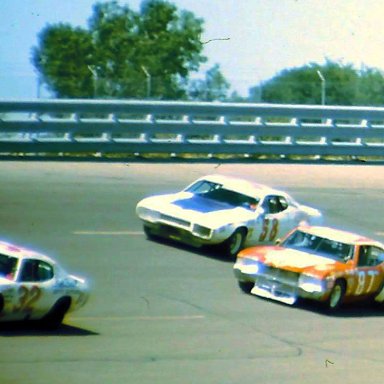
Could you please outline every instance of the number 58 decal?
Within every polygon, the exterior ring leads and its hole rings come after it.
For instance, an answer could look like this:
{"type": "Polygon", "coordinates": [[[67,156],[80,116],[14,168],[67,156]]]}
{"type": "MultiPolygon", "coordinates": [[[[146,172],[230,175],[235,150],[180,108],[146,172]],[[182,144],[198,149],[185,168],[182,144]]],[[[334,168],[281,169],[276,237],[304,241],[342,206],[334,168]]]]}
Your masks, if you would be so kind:
{"type": "Polygon", "coordinates": [[[33,286],[29,288],[25,286],[20,286],[18,290],[19,299],[17,304],[15,306],[14,304],[13,312],[17,312],[24,311],[28,312],[33,310],[33,308],[34,304],[38,301],[41,296],[41,291],[38,286],[33,286]]]}
{"type": "Polygon", "coordinates": [[[259,241],[262,242],[269,240],[267,241],[274,241],[277,236],[279,229],[279,221],[275,218],[271,220],[267,218],[265,218],[263,222],[262,231],[259,237],[259,241]]]}

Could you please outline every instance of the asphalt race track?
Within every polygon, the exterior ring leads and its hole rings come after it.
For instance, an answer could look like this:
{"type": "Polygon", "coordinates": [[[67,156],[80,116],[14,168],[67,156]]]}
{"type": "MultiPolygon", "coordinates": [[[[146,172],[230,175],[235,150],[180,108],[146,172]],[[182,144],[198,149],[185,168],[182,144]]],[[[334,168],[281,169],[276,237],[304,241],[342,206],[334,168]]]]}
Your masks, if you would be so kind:
{"type": "Polygon", "coordinates": [[[137,201],[146,195],[179,190],[199,176],[216,172],[251,176],[258,181],[286,190],[299,200],[319,208],[324,212],[327,223],[384,240],[383,216],[384,167],[379,165],[211,164],[179,164],[24,162],[0,162],[1,238],[37,249],[56,258],[69,270],[90,278],[93,287],[91,300],[86,307],[66,319],[64,325],[56,331],[44,331],[31,326],[1,325],[0,330],[0,384],[66,384],[70,383],[93,384],[185,384],[357,383],[380,383],[384,365],[383,333],[384,325],[384,311],[366,306],[349,306],[337,316],[328,316],[316,305],[307,303],[291,307],[240,293],[233,275],[231,262],[210,251],[200,251],[167,242],[154,242],[146,239],[134,211],[137,201]]]}

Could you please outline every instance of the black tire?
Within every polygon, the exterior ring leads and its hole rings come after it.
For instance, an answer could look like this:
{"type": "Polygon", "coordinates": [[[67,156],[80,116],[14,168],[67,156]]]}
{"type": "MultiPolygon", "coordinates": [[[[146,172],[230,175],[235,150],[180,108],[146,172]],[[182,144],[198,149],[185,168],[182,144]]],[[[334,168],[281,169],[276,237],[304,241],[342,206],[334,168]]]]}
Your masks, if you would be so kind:
{"type": "Polygon", "coordinates": [[[337,280],[332,290],[328,299],[327,305],[329,311],[335,311],[339,309],[343,303],[343,300],[345,295],[346,289],[346,285],[344,281],[342,280],[337,280]]]}
{"type": "Polygon", "coordinates": [[[242,249],[245,238],[245,230],[243,229],[237,229],[223,244],[224,251],[226,255],[232,258],[236,257],[236,256],[241,249],[242,249]]]}
{"type": "Polygon", "coordinates": [[[3,295],[0,295],[0,313],[1,313],[4,307],[4,299],[3,295]]]}
{"type": "Polygon", "coordinates": [[[149,227],[145,225],[143,226],[143,230],[145,234],[147,239],[149,240],[154,239],[155,236],[152,233],[149,227]]]}
{"type": "Polygon", "coordinates": [[[242,292],[248,294],[250,293],[254,285],[254,283],[250,282],[238,281],[238,285],[242,292]]]}
{"type": "Polygon", "coordinates": [[[50,329],[54,329],[58,328],[61,324],[69,308],[71,303],[71,299],[67,297],[61,299],[56,302],[47,315],[44,316],[41,322],[44,328],[50,329]]]}
{"type": "Polygon", "coordinates": [[[384,290],[384,283],[382,283],[380,287],[371,299],[371,303],[374,308],[383,309],[384,307],[384,302],[381,298],[383,296],[384,290]],[[375,298],[380,297],[380,300],[380,301],[375,300],[377,299],[375,298]]]}

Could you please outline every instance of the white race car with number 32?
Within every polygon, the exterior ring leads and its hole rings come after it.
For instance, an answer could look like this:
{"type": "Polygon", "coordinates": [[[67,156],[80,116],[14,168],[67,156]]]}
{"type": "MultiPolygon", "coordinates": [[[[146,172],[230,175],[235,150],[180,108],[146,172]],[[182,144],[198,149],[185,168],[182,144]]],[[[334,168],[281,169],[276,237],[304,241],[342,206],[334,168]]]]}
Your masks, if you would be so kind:
{"type": "Polygon", "coordinates": [[[89,291],[87,282],[82,278],[69,274],[49,257],[22,247],[0,241],[0,321],[10,321],[39,320],[47,327],[54,328],[60,325],[65,315],[83,306],[88,301],[89,291]]]}

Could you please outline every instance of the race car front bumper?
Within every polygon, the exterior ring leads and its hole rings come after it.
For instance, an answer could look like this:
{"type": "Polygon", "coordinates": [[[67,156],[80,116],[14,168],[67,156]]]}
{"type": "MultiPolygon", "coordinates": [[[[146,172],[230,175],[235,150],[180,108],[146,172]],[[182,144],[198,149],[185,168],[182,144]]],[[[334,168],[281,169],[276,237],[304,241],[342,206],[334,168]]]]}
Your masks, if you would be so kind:
{"type": "Polygon", "coordinates": [[[298,273],[275,268],[258,263],[250,264],[244,264],[238,261],[233,268],[235,276],[239,282],[250,282],[255,284],[250,293],[255,295],[285,303],[291,305],[295,303],[300,298],[304,298],[314,300],[323,301],[327,293],[327,288],[322,281],[317,282],[313,281],[298,273]]]}
{"type": "Polygon", "coordinates": [[[211,243],[210,239],[206,237],[202,237],[197,235],[189,230],[165,224],[159,223],[152,223],[148,222],[144,224],[144,229],[147,234],[171,239],[177,241],[190,245],[197,247],[211,243]]]}

